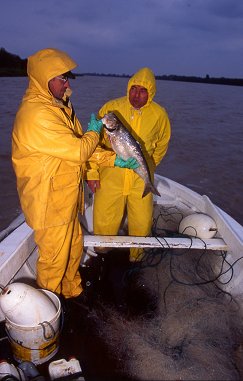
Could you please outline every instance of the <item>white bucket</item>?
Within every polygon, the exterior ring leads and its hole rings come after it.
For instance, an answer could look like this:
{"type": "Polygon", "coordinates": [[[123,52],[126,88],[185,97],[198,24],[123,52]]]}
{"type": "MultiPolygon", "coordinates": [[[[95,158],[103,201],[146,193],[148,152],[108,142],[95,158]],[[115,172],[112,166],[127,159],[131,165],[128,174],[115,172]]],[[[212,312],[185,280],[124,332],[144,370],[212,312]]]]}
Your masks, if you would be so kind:
{"type": "Polygon", "coordinates": [[[56,307],[57,312],[51,320],[42,322],[34,326],[19,325],[13,322],[6,316],[5,327],[11,346],[14,358],[17,362],[26,361],[30,361],[37,365],[45,362],[52,358],[57,352],[59,348],[60,323],[61,311],[61,304],[59,298],[53,293],[47,290],[42,290],[52,301],[56,307]]]}

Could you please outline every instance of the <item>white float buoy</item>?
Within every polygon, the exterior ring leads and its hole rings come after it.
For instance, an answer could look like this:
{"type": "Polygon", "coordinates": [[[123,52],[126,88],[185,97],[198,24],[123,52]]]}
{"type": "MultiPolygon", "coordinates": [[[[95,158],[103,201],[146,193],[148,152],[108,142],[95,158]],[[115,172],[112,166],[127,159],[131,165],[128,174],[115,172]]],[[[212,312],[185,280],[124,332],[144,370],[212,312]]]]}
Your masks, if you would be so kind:
{"type": "Polygon", "coordinates": [[[211,217],[206,214],[202,213],[196,213],[187,216],[183,218],[179,225],[179,233],[203,239],[209,239],[214,237],[217,231],[217,227],[215,221],[211,217]]]}
{"type": "Polygon", "coordinates": [[[23,283],[16,282],[11,284],[4,288],[0,295],[0,307],[4,315],[14,323],[17,324],[29,326],[34,326],[44,321],[48,321],[53,319],[57,312],[56,306],[50,298],[41,290],[35,288],[23,283]]]}

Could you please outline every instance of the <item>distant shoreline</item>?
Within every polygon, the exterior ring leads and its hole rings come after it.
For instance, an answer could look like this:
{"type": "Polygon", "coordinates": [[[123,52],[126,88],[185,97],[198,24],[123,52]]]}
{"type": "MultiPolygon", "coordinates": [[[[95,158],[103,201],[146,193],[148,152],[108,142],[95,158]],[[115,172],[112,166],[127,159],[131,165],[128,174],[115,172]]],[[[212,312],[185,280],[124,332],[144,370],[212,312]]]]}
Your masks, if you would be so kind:
{"type": "MultiPolygon", "coordinates": [[[[167,75],[157,75],[155,76],[156,80],[176,81],[185,82],[201,83],[212,84],[219,84],[224,85],[239,86],[243,86],[243,79],[238,79],[219,77],[221,78],[207,76],[203,78],[204,77],[189,76],[167,75]]],[[[78,74],[80,73],[74,74],[77,76],[95,76],[116,77],[120,77],[129,78],[132,76],[124,74],[122,75],[116,74],[108,74],[90,73],[86,73],[78,74]]]]}
{"type": "MultiPolygon", "coordinates": [[[[211,84],[225,85],[238,86],[243,86],[243,79],[220,78],[212,77],[206,77],[206,78],[190,76],[165,75],[158,75],[160,76],[155,76],[156,80],[177,81],[184,82],[211,84]]],[[[121,75],[117,74],[91,73],[74,73],[76,77],[86,76],[109,77],[130,78],[132,75],[124,75],[126,74],[121,75]]],[[[12,70],[10,68],[3,71],[0,67],[0,77],[27,77],[27,72],[21,72],[12,70]]]]}
{"type": "MultiPolygon", "coordinates": [[[[4,48],[0,48],[0,77],[27,77],[27,59],[22,59],[18,56],[14,54],[7,52],[4,48]]],[[[188,76],[176,75],[170,74],[172,75],[156,75],[156,80],[176,81],[185,82],[199,83],[212,84],[227,85],[236,86],[243,86],[243,79],[239,78],[212,77],[208,75],[204,76],[206,77],[188,76]]],[[[91,73],[75,73],[76,76],[94,76],[113,77],[130,78],[132,75],[120,74],[91,73]]]]}

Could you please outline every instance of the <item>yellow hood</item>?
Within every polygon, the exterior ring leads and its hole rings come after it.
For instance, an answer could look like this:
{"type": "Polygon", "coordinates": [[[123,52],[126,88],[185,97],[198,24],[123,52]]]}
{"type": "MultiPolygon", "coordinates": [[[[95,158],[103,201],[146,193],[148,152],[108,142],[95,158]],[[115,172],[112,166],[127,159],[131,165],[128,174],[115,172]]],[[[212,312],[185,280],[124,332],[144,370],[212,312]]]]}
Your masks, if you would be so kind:
{"type": "Polygon", "coordinates": [[[142,68],[133,75],[130,79],[128,83],[127,90],[127,97],[129,100],[129,94],[130,88],[134,85],[142,86],[146,88],[148,92],[148,100],[146,106],[151,103],[155,95],[156,91],[156,84],[154,75],[151,69],[150,69],[146,67],[142,68]]]}
{"type": "Polygon", "coordinates": [[[29,88],[30,92],[35,91],[43,93],[50,95],[48,84],[49,80],[55,77],[65,73],[73,69],[77,66],[76,62],[71,59],[68,54],[60,50],[51,48],[47,48],[39,51],[28,58],[27,69],[27,73],[30,79],[29,88]]]}

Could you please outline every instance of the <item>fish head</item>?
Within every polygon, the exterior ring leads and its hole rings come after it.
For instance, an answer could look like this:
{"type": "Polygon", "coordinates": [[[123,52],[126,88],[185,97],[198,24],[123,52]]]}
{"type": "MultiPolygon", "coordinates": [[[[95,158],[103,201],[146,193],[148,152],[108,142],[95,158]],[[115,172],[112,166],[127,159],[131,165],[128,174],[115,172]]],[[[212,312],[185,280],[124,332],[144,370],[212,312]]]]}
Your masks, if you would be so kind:
{"type": "Polygon", "coordinates": [[[107,115],[106,113],[102,119],[102,123],[103,122],[105,129],[106,127],[107,132],[112,132],[116,131],[119,127],[119,121],[117,117],[114,112],[109,112],[107,115]]]}

